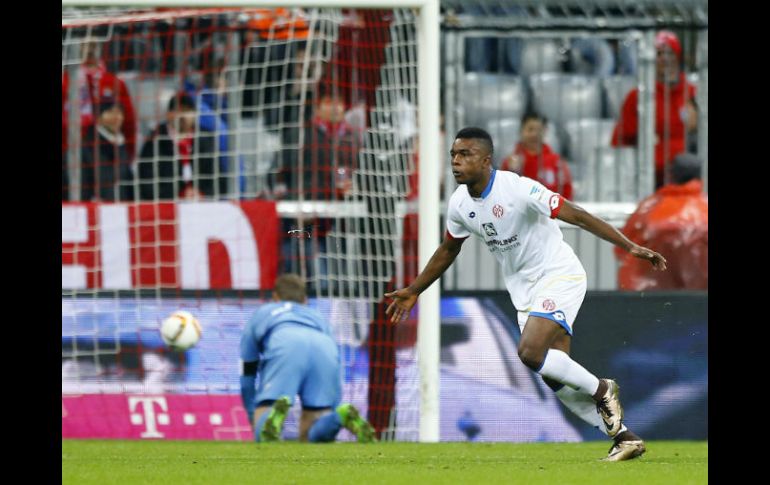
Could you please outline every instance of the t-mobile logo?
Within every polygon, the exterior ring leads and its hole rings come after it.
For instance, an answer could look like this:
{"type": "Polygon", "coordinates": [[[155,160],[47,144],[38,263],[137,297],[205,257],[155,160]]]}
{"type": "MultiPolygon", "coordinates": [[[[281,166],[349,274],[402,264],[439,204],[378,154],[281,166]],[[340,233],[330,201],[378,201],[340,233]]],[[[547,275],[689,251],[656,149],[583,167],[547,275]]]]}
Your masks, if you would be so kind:
{"type": "Polygon", "coordinates": [[[134,425],[145,425],[145,431],[141,433],[141,438],[163,438],[164,434],[158,431],[156,425],[168,425],[170,421],[168,413],[168,408],[166,398],[162,397],[129,397],[129,407],[131,423],[134,425]],[[143,409],[143,415],[138,412],[134,412],[139,404],[143,409]],[[156,403],[160,406],[160,412],[156,415],[154,407],[156,403]]]}

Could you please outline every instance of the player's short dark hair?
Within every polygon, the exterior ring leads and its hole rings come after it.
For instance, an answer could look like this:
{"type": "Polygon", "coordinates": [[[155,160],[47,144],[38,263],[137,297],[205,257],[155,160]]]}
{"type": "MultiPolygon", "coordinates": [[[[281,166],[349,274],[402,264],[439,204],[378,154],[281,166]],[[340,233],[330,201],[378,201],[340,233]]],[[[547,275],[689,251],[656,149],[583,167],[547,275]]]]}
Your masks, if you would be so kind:
{"type": "Polygon", "coordinates": [[[185,93],[181,92],[176,94],[169,100],[167,112],[175,111],[181,108],[186,108],[194,110],[196,109],[195,101],[192,97],[185,93]]]}
{"type": "Polygon", "coordinates": [[[547,117],[535,111],[526,111],[519,122],[521,122],[520,126],[523,127],[527,121],[532,120],[537,120],[541,122],[545,126],[548,122],[547,117]]]}
{"type": "Polygon", "coordinates": [[[494,150],[493,142],[491,137],[487,131],[481,128],[475,127],[465,127],[458,131],[454,139],[475,139],[482,140],[484,144],[488,150],[489,154],[492,154],[494,150]]]}
{"type": "Polygon", "coordinates": [[[682,153],[677,155],[671,163],[671,176],[673,183],[681,185],[686,183],[692,180],[701,178],[701,160],[696,156],[689,153],[682,153]]]}
{"type": "Polygon", "coordinates": [[[274,286],[274,290],[278,296],[279,299],[283,301],[292,301],[300,303],[304,303],[306,299],[306,289],[304,280],[299,275],[292,273],[286,273],[277,278],[274,286]]]}

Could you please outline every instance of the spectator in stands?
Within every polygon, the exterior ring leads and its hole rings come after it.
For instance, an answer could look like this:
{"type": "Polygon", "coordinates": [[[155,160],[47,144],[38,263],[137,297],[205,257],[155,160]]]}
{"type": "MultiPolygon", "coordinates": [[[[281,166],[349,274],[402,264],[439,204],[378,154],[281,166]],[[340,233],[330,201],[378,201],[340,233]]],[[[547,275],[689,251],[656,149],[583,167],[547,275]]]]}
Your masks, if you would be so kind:
{"type": "MultiPolygon", "coordinates": [[[[296,160],[300,151],[300,134],[311,122],[313,115],[314,93],[318,88],[318,79],[321,73],[314,56],[308,50],[305,42],[299,42],[294,44],[295,53],[292,57],[290,76],[286,83],[288,87],[285,101],[281,107],[280,112],[282,152],[281,159],[283,168],[296,165],[296,160]],[[307,71],[305,74],[305,66],[307,62],[307,71]]],[[[286,195],[287,187],[283,176],[279,176],[277,181],[273,182],[273,195],[280,198],[286,195]]]]}
{"type": "Polygon", "coordinates": [[[243,118],[250,118],[262,113],[264,124],[269,128],[275,128],[279,121],[280,109],[272,107],[266,108],[265,104],[276,105],[284,99],[286,87],[285,82],[285,65],[291,54],[292,44],[306,40],[310,32],[310,23],[306,14],[300,9],[274,8],[276,9],[255,9],[251,17],[246,23],[243,33],[244,44],[241,53],[241,62],[245,67],[245,86],[243,92],[243,118]]]}
{"type": "Polygon", "coordinates": [[[319,95],[313,106],[313,114],[304,132],[304,142],[300,152],[302,160],[301,167],[299,157],[290,152],[284,159],[282,174],[288,193],[287,198],[294,199],[302,197],[306,200],[332,200],[341,199],[352,187],[352,171],[355,167],[358,150],[358,135],[355,130],[345,119],[345,103],[336,92],[328,91],[319,95]],[[302,194],[300,195],[300,177],[302,177],[302,194]]]}
{"type": "MultiPolygon", "coordinates": [[[[666,183],[664,166],[677,155],[686,150],[685,139],[685,131],[694,131],[693,122],[697,124],[697,117],[693,118],[689,116],[688,103],[695,98],[696,88],[688,82],[682,69],[682,47],[676,35],[669,31],[661,31],[656,35],[655,44],[657,52],[656,65],[656,86],[655,90],[656,114],[655,128],[656,136],[655,146],[656,188],[666,183]]],[[[638,139],[638,113],[637,109],[638,89],[631,90],[624,101],[620,117],[613,131],[611,142],[613,146],[636,146],[638,139]]]]}
{"type": "Polygon", "coordinates": [[[196,124],[197,114],[194,100],[185,93],[177,93],[169,102],[165,122],[161,124],[149,135],[142,148],[138,162],[139,196],[140,200],[171,200],[182,199],[195,200],[203,198],[220,198],[226,194],[226,178],[219,173],[214,157],[215,135],[200,129],[196,135],[196,124]]]}
{"type": "MultiPolygon", "coordinates": [[[[198,125],[200,130],[216,134],[216,142],[215,153],[218,153],[219,169],[220,174],[227,174],[231,172],[231,159],[229,142],[227,98],[225,94],[226,85],[222,73],[225,62],[221,59],[215,63],[213,68],[204,73],[201,83],[196,83],[190,78],[185,79],[184,88],[187,95],[194,99],[198,98],[198,125]]],[[[244,161],[242,155],[238,155],[239,173],[244,174],[244,161]]],[[[245,176],[241,175],[239,181],[241,194],[245,191],[245,176]]]]}
{"type": "Polygon", "coordinates": [[[637,71],[638,57],[636,42],[627,38],[625,39],[610,39],[609,42],[616,56],[617,60],[616,74],[621,75],[636,75],[637,71]]]}
{"type": "MultiPolygon", "coordinates": [[[[293,200],[328,201],[343,199],[353,187],[352,171],[356,168],[358,149],[358,137],[354,130],[345,120],[345,105],[340,95],[328,89],[319,94],[313,105],[313,114],[304,131],[304,141],[299,149],[288,147],[284,150],[284,164],[281,172],[282,182],[286,187],[285,198],[293,200]]],[[[317,276],[322,288],[326,288],[327,259],[317,257],[326,253],[326,235],[333,227],[333,220],[329,218],[303,219],[301,228],[297,221],[283,220],[284,234],[299,234],[303,237],[286,237],[282,247],[285,272],[298,272],[299,241],[304,241],[304,257],[308,264],[306,273],[309,280],[316,276],[315,263],[318,263],[317,276]]]]}
{"type": "MultiPolygon", "coordinates": [[[[464,48],[464,66],[466,72],[489,72],[513,74],[521,74],[521,57],[524,43],[520,37],[497,37],[466,37],[464,48]]],[[[525,18],[530,16],[525,7],[513,5],[458,5],[449,9],[446,14],[449,23],[455,22],[455,15],[468,15],[478,17],[493,17],[507,16],[525,18]]]]}
{"type": "Polygon", "coordinates": [[[601,77],[606,77],[615,73],[616,63],[615,58],[615,54],[607,40],[599,37],[578,37],[571,40],[570,48],[570,58],[572,70],[577,74],[601,77]]]}
{"type": "MultiPolygon", "coordinates": [[[[124,120],[121,132],[125,140],[128,156],[132,161],[136,153],[136,142],[137,120],[132,100],[124,81],[114,74],[106,70],[104,63],[98,57],[99,50],[95,42],[84,43],[84,61],[78,70],[78,78],[79,102],[81,131],[83,135],[93,126],[98,115],[96,104],[100,98],[115,98],[122,108],[124,120]]],[[[62,79],[62,151],[67,152],[69,95],[69,73],[65,70],[62,79]]]]}
{"type": "Polygon", "coordinates": [[[686,137],[687,145],[686,149],[687,153],[698,154],[698,106],[695,98],[688,100],[685,106],[686,113],[685,120],[686,128],[687,132],[686,137]]]}
{"type": "Polygon", "coordinates": [[[665,272],[653,271],[642,264],[638,264],[623,251],[615,250],[620,262],[618,276],[620,289],[639,291],[677,289],[708,289],[708,197],[703,192],[703,184],[700,179],[701,161],[692,154],[682,153],[675,158],[669,170],[672,183],[665,185],[640,203],[637,209],[628,220],[622,232],[628,237],[653,250],[666,254],[669,269],[665,272]]]}
{"type": "Polygon", "coordinates": [[[520,140],[515,146],[510,154],[502,161],[500,169],[516,172],[520,175],[536,180],[546,186],[549,190],[559,193],[564,197],[571,200],[573,196],[573,190],[570,170],[567,163],[543,141],[547,124],[546,117],[534,112],[527,112],[522,117],[520,127],[520,140]]]}
{"type": "Polygon", "coordinates": [[[96,123],[88,127],[81,149],[81,201],[125,201],[133,199],[131,160],[128,154],[126,141],[122,131],[122,126],[124,122],[124,114],[122,105],[114,98],[104,97],[95,106],[97,114],[96,123]]]}

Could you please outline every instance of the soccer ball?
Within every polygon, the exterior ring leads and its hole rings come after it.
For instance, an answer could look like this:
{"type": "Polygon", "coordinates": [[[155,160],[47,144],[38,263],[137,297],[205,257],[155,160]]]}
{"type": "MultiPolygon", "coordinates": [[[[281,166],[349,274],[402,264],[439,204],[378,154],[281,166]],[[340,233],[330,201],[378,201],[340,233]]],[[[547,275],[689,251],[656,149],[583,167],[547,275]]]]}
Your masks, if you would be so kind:
{"type": "Polygon", "coordinates": [[[183,351],[188,349],[196,345],[200,339],[201,335],[201,326],[199,321],[189,311],[176,311],[162,321],[160,332],[163,340],[172,350],[183,351]]]}

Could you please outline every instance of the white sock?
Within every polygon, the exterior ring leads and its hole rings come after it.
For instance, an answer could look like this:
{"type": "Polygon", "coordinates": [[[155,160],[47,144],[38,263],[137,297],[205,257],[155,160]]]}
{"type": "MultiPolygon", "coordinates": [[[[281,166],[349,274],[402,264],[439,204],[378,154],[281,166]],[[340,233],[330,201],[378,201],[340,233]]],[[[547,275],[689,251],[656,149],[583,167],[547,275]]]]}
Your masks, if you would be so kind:
{"type": "MultiPolygon", "coordinates": [[[[565,385],[555,393],[562,403],[571,411],[590,425],[607,435],[606,428],[601,417],[596,410],[596,404],[592,397],[584,393],[575,390],[565,385]]],[[[627,427],[621,423],[621,427],[618,433],[619,434],[627,430],[627,427]]]]}
{"type": "Polygon", "coordinates": [[[562,351],[554,349],[549,349],[546,354],[545,358],[541,367],[537,372],[541,375],[570,387],[579,392],[587,394],[589,398],[597,391],[599,384],[599,379],[592,374],[562,351]]]}
{"type": "Polygon", "coordinates": [[[596,409],[596,404],[592,397],[584,393],[575,390],[565,385],[555,393],[560,400],[569,410],[592,426],[594,426],[606,435],[607,432],[602,419],[596,409]]]}
{"type": "Polygon", "coordinates": [[[562,403],[571,411],[589,424],[597,428],[605,434],[607,434],[603,421],[596,408],[596,404],[592,397],[584,393],[575,390],[565,385],[555,393],[562,403]]]}

